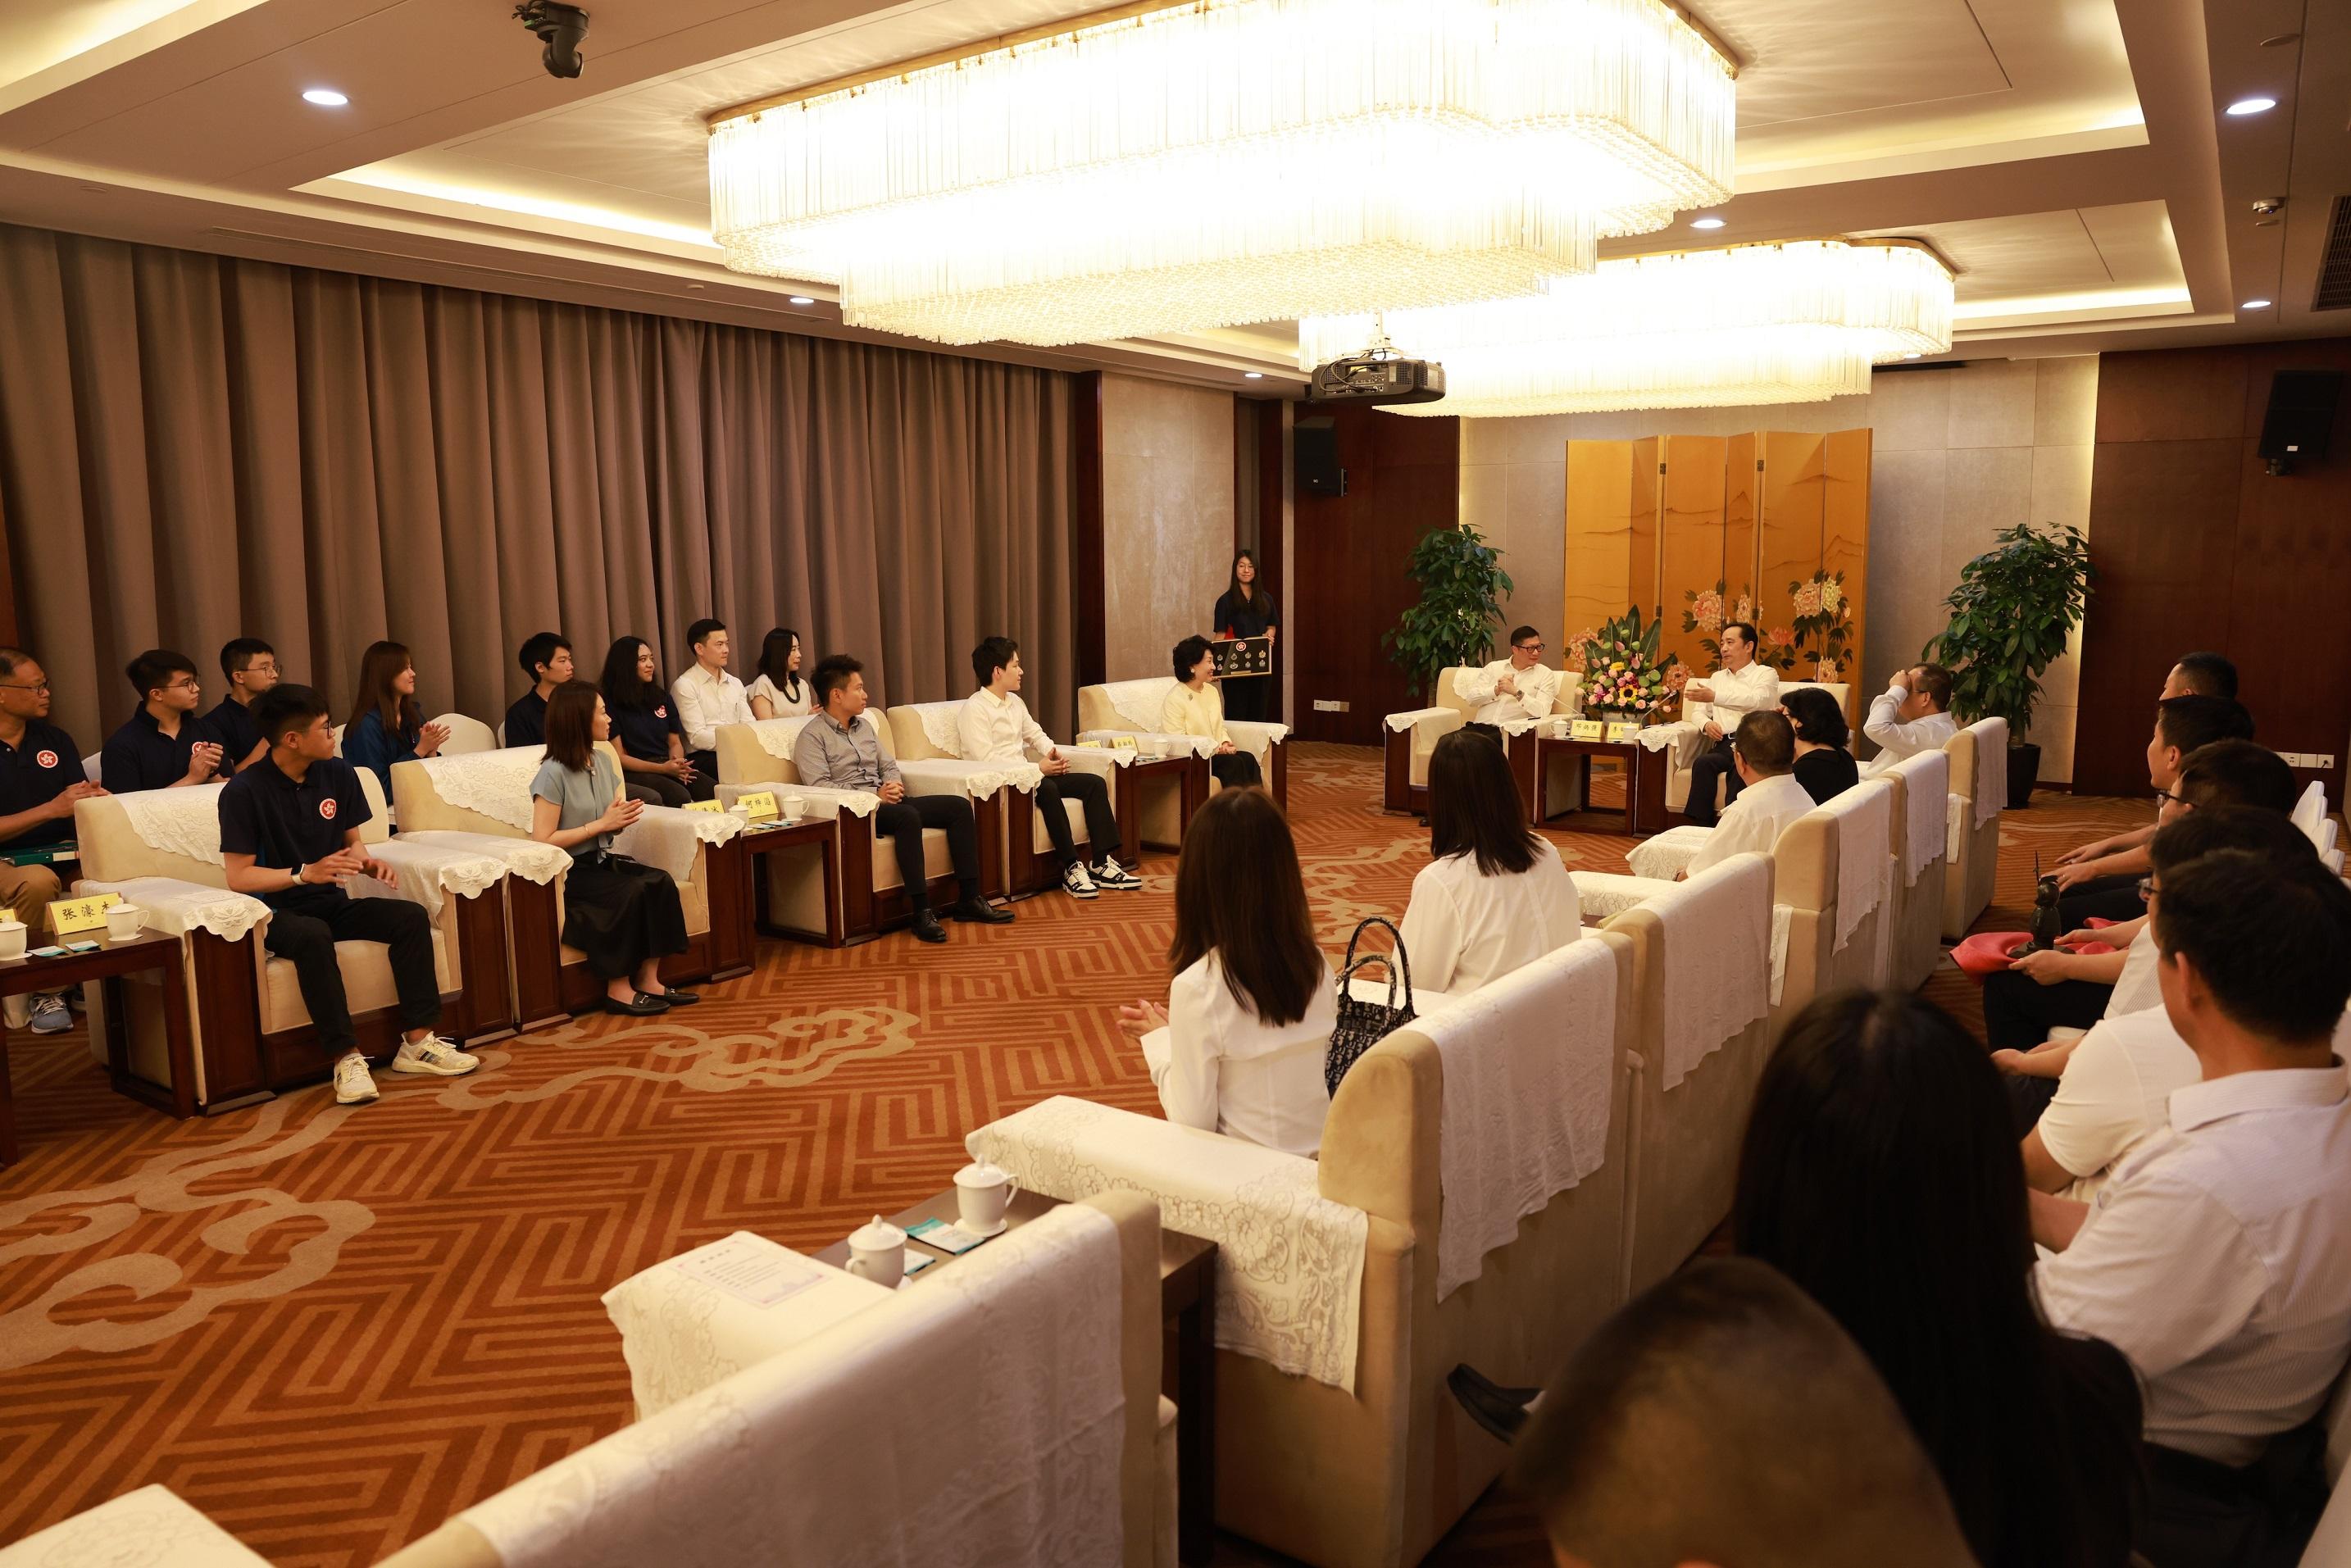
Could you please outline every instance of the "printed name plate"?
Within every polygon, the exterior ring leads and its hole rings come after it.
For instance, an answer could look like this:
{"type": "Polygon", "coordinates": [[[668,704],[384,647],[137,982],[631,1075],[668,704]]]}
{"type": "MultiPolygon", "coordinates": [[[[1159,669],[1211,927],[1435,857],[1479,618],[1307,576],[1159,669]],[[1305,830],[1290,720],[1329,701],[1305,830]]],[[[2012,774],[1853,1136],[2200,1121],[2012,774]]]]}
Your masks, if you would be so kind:
{"type": "Polygon", "coordinates": [[[710,800],[692,800],[681,809],[689,811],[722,813],[727,809],[714,799],[710,800]]]}
{"type": "Polygon", "coordinates": [[[51,901],[47,907],[50,929],[55,935],[63,936],[100,929],[105,926],[104,912],[109,907],[123,901],[122,894],[115,891],[90,895],[51,901]]]}
{"type": "Polygon", "coordinates": [[[1577,740],[1601,740],[1604,737],[1604,723],[1597,719],[1575,719],[1571,726],[1571,737],[1577,740]]]}
{"type": "Polygon", "coordinates": [[[1616,722],[1607,726],[1606,739],[1611,742],[1628,742],[1637,736],[1643,727],[1638,722],[1616,722]]]}
{"type": "Polygon", "coordinates": [[[778,798],[773,791],[759,791],[740,796],[736,803],[744,809],[748,817],[755,821],[777,818],[781,814],[778,798]]]}
{"type": "Polygon", "coordinates": [[[1137,738],[1132,735],[1120,735],[1113,737],[1113,745],[1114,748],[1131,750],[1138,749],[1137,738]]]}

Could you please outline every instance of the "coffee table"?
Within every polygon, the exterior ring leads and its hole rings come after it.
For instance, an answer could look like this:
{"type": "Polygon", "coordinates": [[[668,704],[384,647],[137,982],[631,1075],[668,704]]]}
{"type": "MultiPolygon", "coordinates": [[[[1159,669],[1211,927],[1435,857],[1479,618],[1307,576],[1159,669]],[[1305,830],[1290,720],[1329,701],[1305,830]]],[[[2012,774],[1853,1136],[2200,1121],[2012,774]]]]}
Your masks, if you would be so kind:
{"type": "Polygon", "coordinates": [[[761,936],[836,947],[842,946],[844,936],[841,894],[837,865],[838,825],[834,818],[808,817],[765,826],[750,826],[739,838],[747,845],[753,883],[755,927],[761,936]],[[772,920],[768,881],[764,858],[778,851],[799,852],[812,850],[821,856],[824,895],[824,928],[821,932],[776,925],[772,920]]]}
{"type": "MultiPolygon", "coordinates": [[[[1214,1548],[1215,1477],[1213,1455],[1216,1349],[1214,1333],[1216,1243],[1163,1229],[1161,1233],[1162,1314],[1173,1343],[1177,1403],[1178,1556],[1186,1563],[1207,1563],[1214,1548]]],[[[888,1218],[902,1229],[933,1218],[954,1223],[959,1217],[958,1195],[952,1188],[888,1218]]],[[[1059,1207],[1062,1201],[1022,1189],[1008,1206],[1006,1233],[1059,1207]]],[[[940,1260],[908,1282],[915,1287],[954,1264],[955,1256],[910,1239],[909,1249],[940,1260]]],[[[851,1257],[846,1239],[813,1255],[820,1260],[846,1270],[851,1257]]]]}
{"type": "Polygon", "coordinates": [[[1533,824],[1567,831],[1643,836],[1662,831],[1666,825],[1665,793],[1667,757],[1630,741],[1581,740],[1544,736],[1534,734],[1533,791],[1528,798],[1533,824]],[[1576,758],[1584,777],[1583,799],[1589,800],[1590,762],[1595,758],[1620,762],[1625,772],[1625,803],[1621,811],[1582,809],[1546,818],[1541,810],[1542,786],[1555,759],[1576,758]]]}
{"type": "MultiPolygon", "coordinates": [[[[96,980],[107,988],[106,1022],[110,1072],[116,1091],[184,1120],[196,1115],[194,1056],[179,937],[149,932],[119,942],[99,932],[71,939],[98,941],[98,950],[56,957],[27,956],[0,961],[0,997],[51,992],[96,980]],[[132,1073],[129,1059],[127,1009],[120,983],[126,976],[151,969],[160,972],[171,1084],[157,1085],[132,1073]]],[[[0,1166],[14,1163],[18,1155],[5,1020],[0,1019],[0,1166]]]]}

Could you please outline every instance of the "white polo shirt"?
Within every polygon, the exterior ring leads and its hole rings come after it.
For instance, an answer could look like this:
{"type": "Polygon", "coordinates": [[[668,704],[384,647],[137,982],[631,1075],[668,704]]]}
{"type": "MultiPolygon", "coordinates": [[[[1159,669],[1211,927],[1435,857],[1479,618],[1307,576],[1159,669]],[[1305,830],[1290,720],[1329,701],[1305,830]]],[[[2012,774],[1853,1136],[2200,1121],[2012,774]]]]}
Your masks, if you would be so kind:
{"type": "Polygon", "coordinates": [[[2201,1065],[2159,1005],[2155,1009],[2103,1019],[2081,1040],[2068,1058],[2056,1093],[2036,1124],[2043,1146],[2053,1160],[2075,1178],[2061,1196],[2078,1201],[2090,1202],[2111,1176],[2112,1167],[2147,1135],[2165,1125],[2169,1095],[2201,1080],[2201,1065]]]}
{"type": "Polygon", "coordinates": [[[1771,854],[1785,827],[1816,808],[1809,792],[1791,773],[1766,777],[1747,787],[1725,810],[1685,870],[1690,878],[1732,855],[1750,850],[1771,854]]]}
{"type": "Polygon", "coordinates": [[[1539,662],[1526,670],[1517,670],[1508,657],[1473,671],[1464,670],[1456,678],[1456,693],[1465,701],[1478,705],[1471,722],[1492,725],[1525,719],[1541,719],[1552,714],[1561,683],[1561,672],[1539,662]],[[1515,693],[1499,693],[1497,683],[1505,676],[1514,677],[1515,693]]]}
{"type": "Polygon", "coordinates": [[[1685,705],[1685,718],[1702,727],[1710,720],[1719,725],[1726,737],[1734,734],[1738,724],[1748,713],[1775,709],[1781,702],[1780,679],[1777,670],[1757,659],[1737,672],[1720,669],[1702,680],[1715,695],[1709,702],[1685,705]]]}
{"type": "Polygon", "coordinates": [[[1898,718],[1898,707],[1907,694],[1906,689],[1895,685],[1875,698],[1863,727],[1865,735],[1881,748],[1863,768],[1864,777],[1874,777],[1909,757],[1931,750],[1940,750],[1957,734],[1958,723],[1949,713],[1931,714],[1921,719],[1905,722],[1898,718]]]}

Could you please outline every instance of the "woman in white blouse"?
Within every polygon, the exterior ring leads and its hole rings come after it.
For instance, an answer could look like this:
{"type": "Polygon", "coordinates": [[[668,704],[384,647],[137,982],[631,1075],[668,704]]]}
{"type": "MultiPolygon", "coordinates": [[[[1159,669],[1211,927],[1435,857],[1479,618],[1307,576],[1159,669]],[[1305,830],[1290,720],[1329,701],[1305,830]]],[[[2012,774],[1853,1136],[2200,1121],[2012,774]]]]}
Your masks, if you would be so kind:
{"type": "Polygon", "coordinates": [[[1582,936],[1577,891],[1554,846],[1530,828],[1504,751],[1483,733],[1458,730],[1440,737],[1431,756],[1428,774],[1432,862],[1416,874],[1401,933],[1415,985],[1437,993],[1469,992],[1582,936]]]}
{"type": "Polygon", "coordinates": [[[1332,974],[1316,942],[1290,827],[1279,806],[1261,789],[1219,791],[1196,815],[1185,832],[1176,889],[1176,935],[1169,957],[1176,973],[1165,1010],[1146,1000],[1121,1008],[1121,1028],[1140,1039],[1166,1119],[1301,1155],[1316,1155],[1329,1103],[1323,1071],[1328,1041],[1337,1023],[1332,974]]]}
{"type": "Polygon", "coordinates": [[[763,641],[758,676],[745,691],[755,718],[761,720],[803,715],[812,711],[811,693],[799,673],[803,656],[798,634],[790,629],[772,629],[763,641]]]}

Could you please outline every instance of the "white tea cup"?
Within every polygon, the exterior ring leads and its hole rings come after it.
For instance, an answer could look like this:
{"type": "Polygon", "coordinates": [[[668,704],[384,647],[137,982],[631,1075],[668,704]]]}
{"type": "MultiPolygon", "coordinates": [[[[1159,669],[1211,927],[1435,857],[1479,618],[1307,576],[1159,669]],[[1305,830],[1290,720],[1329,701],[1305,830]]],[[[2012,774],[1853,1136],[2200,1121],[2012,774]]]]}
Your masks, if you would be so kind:
{"type": "Polygon", "coordinates": [[[28,926],[13,917],[0,918],[0,959],[21,959],[26,955],[28,942],[28,926]]]}
{"type": "Polygon", "coordinates": [[[847,1271],[888,1289],[895,1289],[904,1275],[906,1232],[876,1214],[868,1225],[861,1228],[847,1239],[852,1256],[847,1271]]]}
{"type": "Polygon", "coordinates": [[[1010,1201],[1019,1189],[1008,1172],[984,1160],[964,1166],[955,1176],[962,1228],[982,1234],[993,1233],[1003,1222],[1010,1201]]]}
{"type": "Polygon", "coordinates": [[[796,822],[804,816],[807,805],[805,798],[798,795],[786,795],[780,803],[783,819],[787,821],[796,822]]]}
{"type": "Polygon", "coordinates": [[[131,940],[140,935],[144,926],[144,910],[140,906],[126,904],[108,906],[103,915],[110,940],[120,942],[131,940]]]}

